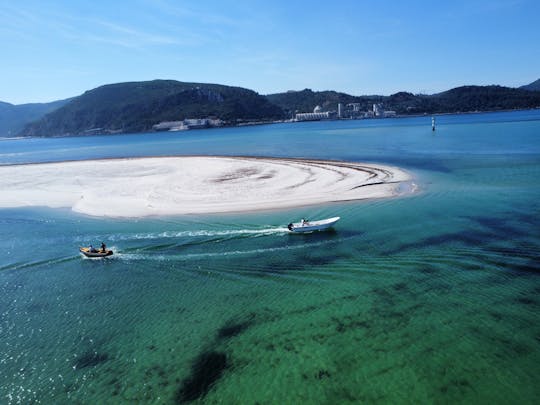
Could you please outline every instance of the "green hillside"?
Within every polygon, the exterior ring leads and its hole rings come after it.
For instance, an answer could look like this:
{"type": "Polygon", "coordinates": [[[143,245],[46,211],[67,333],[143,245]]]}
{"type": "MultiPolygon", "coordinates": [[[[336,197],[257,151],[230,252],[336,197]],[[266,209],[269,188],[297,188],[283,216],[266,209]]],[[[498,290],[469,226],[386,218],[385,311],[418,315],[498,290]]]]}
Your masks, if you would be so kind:
{"type": "Polygon", "coordinates": [[[430,96],[430,99],[434,112],[454,112],[477,111],[484,111],[535,108],[540,106],[540,93],[530,92],[525,90],[492,85],[493,86],[465,86],[452,89],[445,92],[430,96]]]}
{"type": "Polygon", "coordinates": [[[357,97],[346,94],[333,91],[325,91],[315,92],[310,89],[305,89],[301,91],[290,91],[283,93],[270,94],[266,96],[269,101],[277,105],[287,112],[290,116],[297,112],[311,112],[317,104],[324,110],[329,110],[336,109],[337,103],[349,103],[356,102],[357,97]]]}
{"type": "Polygon", "coordinates": [[[28,123],[35,121],[41,118],[45,115],[57,109],[66,104],[69,100],[61,100],[48,103],[36,103],[16,105],[8,103],[0,102],[0,137],[8,137],[17,135],[28,123]]]}
{"type": "Polygon", "coordinates": [[[353,96],[343,93],[328,91],[316,92],[306,89],[301,91],[272,94],[266,97],[291,115],[297,112],[311,112],[317,104],[324,110],[337,110],[337,103],[347,104],[352,103],[358,103],[363,111],[371,110],[374,103],[382,103],[385,110],[392,110],[402,115],[410,114],[466,112],[473,111],[489,111],[519,109],[535,108],[540,106],[540,93],[519,89],[497,86],[463,86],[433,95],[416,95],[406,92],[399,92],[389,96],[353,96]]]}
{"type": "Polygon", "coordinates": [[[283,110],[252,90],[214,84],[188,83],[169,80],[154,80],[156,81],[121,83],[102,86],[86,92],[61,108],[47,115],[38,121],[29,125],[20,134],[24,136],[55,136],[76,135],[92,133],[117,133],[138,132],[151,130],[152,126],[162,121],[182,120],[186,118],[201,118],[213,116],[229,122],[267,120],[284,118],[283,110]]]}
{"type": "Polygon", "coordinates": [[[537,80],[527,85],[521,86],[520,89],[522,89],[532,91],[540,91],[540,79],[537,80]]]}
{"type": "Polygon", "coordinates": [[[190,118],[217,117],[232,125],[244,122],[252,122],[291,118],[298,112],[311,112],[318,105],[325,111],[337,110],[337,103],[358,103],[356,107],[362,111],[372,110],[375,103],[382,103],[384,110],[391,110],[401,115],[505,110],[535,108],[540,107],[540,92],[499,86],[463,86],[433,95],[414,94],[406,92],[399,92],[389,96],[372,95],[358,96],[332,91],[314,91],[307,89],[263,96],[249,89],[213,84],[187,83],[169,80],[154,80],[156,81],[109,84],[86,92],[75,98],[45,105],[31,104],[22,107],[0,102],[0,136],[14,136],[19,129],[22,136],[59,136],[104,133],[124,133],[149,131],[156,124],[162,121],[175,121],[190,118]],[[12,118],[14,109],[18,109],[18,121],[12,118]]]}

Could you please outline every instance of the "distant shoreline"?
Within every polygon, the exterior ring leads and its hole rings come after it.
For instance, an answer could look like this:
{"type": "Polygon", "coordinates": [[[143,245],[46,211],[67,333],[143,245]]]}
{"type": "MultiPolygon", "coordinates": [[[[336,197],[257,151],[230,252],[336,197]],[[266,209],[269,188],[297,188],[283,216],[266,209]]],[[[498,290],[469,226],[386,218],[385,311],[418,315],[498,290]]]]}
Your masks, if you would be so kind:
{"type": "Polygon", "coordinates": [[[243,123],[196,129],[192,129],[185,131],[152,131],[152,130],[137,132],[125,132],[81,134],[67,135],[43,136],[26,136],[0,137],[0,141],[28,139],[45,139],[66,138],[110,136],[137,135],[159,133],[166,134],[191,133],[194,131],[199,131],[232,128],[239,128],[253,126],[305,123],[314,122],[358,121],[364,121],[366,120],[373,121],[401,119],[407,118],[440,116],[488,114],[495,113],[507,113],[523,111],[533,111],[540,110],[540,107],[527,109],[513,109],[497,110],[475,111],[453,112],[446,112],[429,114],[425,113],[415,114],[397,115],[393,117],[379,117],[357,118],[335,118],[319,120],[293,121],[293,120],[257,121],[250,121],[243,123]]]}
{"type": "Polygon", "coordinates": [[[411,175],[401,169],[385,165],[326,160],[225,156],[186,156],[180,157],[136,158],[111,158],[94,160],[24,164],[0,166],[0,187],[3,191],[0,201],[0,208],[43,206],[55,208],[69,208],[76,212],[98,217],[121,218],[216,213],[244,212],[279,209],[355,200],[390,197],[416,190],[411,175]]]}

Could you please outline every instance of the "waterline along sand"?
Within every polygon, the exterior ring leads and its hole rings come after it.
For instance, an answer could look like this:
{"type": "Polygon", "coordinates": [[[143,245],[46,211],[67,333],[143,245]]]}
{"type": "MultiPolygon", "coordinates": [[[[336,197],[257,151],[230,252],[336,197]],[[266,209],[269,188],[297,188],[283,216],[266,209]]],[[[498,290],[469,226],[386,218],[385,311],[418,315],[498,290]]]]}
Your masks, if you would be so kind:
{"type": "Polygon", "coordinates": [[[339,201],[389,197],[396,195],[401,185],[411,181],[411,176],[399,168],[380,165],[350,162],[279,158],[215,157],[190,156],[186,157],[174,157],[115,159],[5,166],[0,167],[0,208],[32,206],[67,207],[74,211],[94,216],[119,217],[139,217],[156,215],[194,214],[249,211],[292,207],[339,201]]]}

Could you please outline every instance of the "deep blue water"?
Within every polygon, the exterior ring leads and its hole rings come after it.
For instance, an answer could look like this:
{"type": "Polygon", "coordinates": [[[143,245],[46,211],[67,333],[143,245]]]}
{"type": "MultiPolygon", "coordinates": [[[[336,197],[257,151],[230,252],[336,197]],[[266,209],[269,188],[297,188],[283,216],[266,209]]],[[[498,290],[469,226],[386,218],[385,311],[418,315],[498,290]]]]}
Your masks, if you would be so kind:
{"type": "Polygon", "coordinates": [[[387,159],[394,160],[403,156],[418,158],[435,155],[444,157],[459,154],[470,155],[539,154],[540,146],[536,140],[539,110],[437,116],[437,129],[435,133],[431,133],[431,116],[394,119],[308,122],[179,132],[167,132],[143,134],[56,138],[37,138],[0,141],[0,164],[41,162],[137,156],[202,155],[240,155],[314,157],[344,159],[387,159]],[[518,126],[520,131],[512,130],[518,126]]]}
{"type": "Polygon", "coordinates": [[[431,132],[431,116],[380,120],[315,122],[168,133],[0,141],[0,164],[8,164],[134,156],[197,155],[244,155],[318,158],[388,163],[404,168],[414,175],[421,191],[406,197],[253,213],[112,220],[87,217],[64,209],[18,208],[0,209],[0,244],[5,248],[0,264],[0,403],[176,403],[196,400],[205,403],[539,403],[540,390],[540,110],[512,112],[437,116],[437,131],[431,132]],[[333,232],[299,236],[285,234],[281,228],[293,219],[336,216],[343,217],[333,232]],[[111,260],[84,260],[77,253],[77,246],[102,239],[117,252],[111,260]]]}

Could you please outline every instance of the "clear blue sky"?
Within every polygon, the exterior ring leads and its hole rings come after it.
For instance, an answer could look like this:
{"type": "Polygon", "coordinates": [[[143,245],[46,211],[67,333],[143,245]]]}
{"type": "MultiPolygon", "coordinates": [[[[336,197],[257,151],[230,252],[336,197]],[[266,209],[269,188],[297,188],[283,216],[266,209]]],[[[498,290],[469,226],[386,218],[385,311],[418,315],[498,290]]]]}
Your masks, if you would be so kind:
{"type": "Polygon", "coordinates": [[[0,100],[13,103],[44,102],[70,97],[104,84],[128,81],[170,79],[241,86],[266,94],[294,89],[335,90],[357,95],[370,94],[390,94],[403,90],[419,93],[432,93],[467,84],[519,86],[540,78],[540,0],[372,1],[350,0],[326,1],[216,0],[204,1],[143,0],[121,1],[0,0],[0,100]]]}

